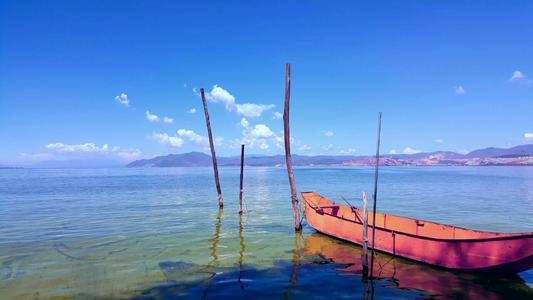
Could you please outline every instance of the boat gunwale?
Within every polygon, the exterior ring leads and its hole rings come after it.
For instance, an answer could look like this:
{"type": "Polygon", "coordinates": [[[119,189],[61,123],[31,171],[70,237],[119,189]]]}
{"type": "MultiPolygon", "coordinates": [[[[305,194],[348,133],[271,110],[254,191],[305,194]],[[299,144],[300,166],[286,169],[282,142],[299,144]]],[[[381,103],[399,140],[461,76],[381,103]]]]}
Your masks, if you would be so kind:
{"type": "MultiPolygon", "coordinates": [[[[463,230],[499,235],[499,236],[484,238],[455,239],[436,238],[423,235],[419,235],[401,231],[394,230],[378,226],[374,226],[378,230],[399,234],[411,237],[435,241],[452,242],[485,242],[507,240],[533,238],[533,232],[509,233],[499,233],[495,232],[474,230],[462,227],[434,222],[389,214],[389,215],[402,218],[409,219],[415,221],[426,222],[438,225],[462,229],[463,230]]],[[[305,198],[304,194],[314,194],[330,202],[350,209],[350,207],[346,205],[340,204],[322,196],[315,192],[301,192],[302,198],[305,198]]],[[[360,222],[331,214],[324,212],[322,214],[327,216],[362,225],[362,222],[360,222]]],[[[304,205],[307,205],[317,213],[320,214],[317,210],[310,205],[306,200],[304,205]]],[[[373,228],[373,225],[368,224],[369,228],[373,228]]],[[[383,215],[388,215],[383,213],[379,213],[383,215]]]]}

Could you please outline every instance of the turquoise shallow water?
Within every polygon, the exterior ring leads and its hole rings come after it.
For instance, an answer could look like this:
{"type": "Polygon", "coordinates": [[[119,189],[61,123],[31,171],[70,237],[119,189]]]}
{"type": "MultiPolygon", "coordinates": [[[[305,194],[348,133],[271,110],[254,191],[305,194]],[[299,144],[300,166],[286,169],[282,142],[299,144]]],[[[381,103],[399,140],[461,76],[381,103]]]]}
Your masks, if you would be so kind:
{"type": "MultiPolygon", "coordinates": [[[[108,298],[287,298],[364,298],[371,286],[362,282],[359,271],[351,257],[358,257],[360,248],[324,236],[305,226],[302,235],[295,235],[292,228],[292,216],[286,170],[281,168],[245,168],[246,213],[240,219],[237,213],[239,169],[223,167],[220,172],[225,205],[219,212],[211,168],[117,169],[20,170],[0,170],[0,294],[2,299],[108,298]]],[[[413,168],[381,168],[378,207],[380,211],[477,229],[504,232],[533,231],[533,167],[433,167],[413,168]]],[[[460,298],[533,298],[533,269],[514,276],[483,276],[445,271],[380,254],[380,280],[373,281],[375,299],[460,298]]],[[[339,199],[340,194],[359,206],[361,191],[372,192],[373,168],[301,168],[294,170],[298,191],[315,191],[329,198],[339,199]]]]}

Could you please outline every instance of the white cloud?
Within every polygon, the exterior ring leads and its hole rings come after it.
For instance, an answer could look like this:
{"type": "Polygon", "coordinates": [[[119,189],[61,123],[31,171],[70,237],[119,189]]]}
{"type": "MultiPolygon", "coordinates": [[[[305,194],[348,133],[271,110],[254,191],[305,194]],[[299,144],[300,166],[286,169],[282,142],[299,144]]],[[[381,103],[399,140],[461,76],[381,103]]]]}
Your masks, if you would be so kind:
{"type": "Polygon", "coordinates": [[[456,94],[461,95],[465,94],[465,90],[463,86],[461,85],[454,87],[454,90],[456,94]]]}
{"type": "Polygon", "coordinates": [[[71,145],[58,142],[56,143],[52,143],[45,146],[47,149],[58,152],[63,153],[90,153],[105,152],[109,150],[109,145],[105,144],[100,147],[93,143],[75,144],[71,145]]]}
{"type": "Polygon", "coordinates": [[[330,137],[334,135],[334,132],[326,130],[327,131],[323,131],[323,133],[326,137],[330,137]]]}
{"type": "Polygon", "coordinates": [[[393,150],[390,150],[389,154],[394,154],[392,155],[397,154],[397,151],[395,149],[391,149],[393,150]]]}
{"type": "Polygon", "coordinates": [[[142,153],[140,150],[136,149],[131,149],[133,150],[127,149],[120,149],[120,147],[116,146],[114,146],[112,150],[113,153],[122,160],[127,161],[131,161],[139,159],[141,157],[142,153]]]}
{"type": "Polygon", "coordinates": [[[163,118],[163,122],[165,123],[169,123],[169,124],[174,122],[174,119],[166,116],[163,118]]]}
{"type": "Polygon", "coordinates": [[[272,119],[279,119],[283,118],[283,114],[279,112],[274,112],[273,115],[272,119]]]}
{"type": "Polygon", "coordinates": [[[126,107],[129,107],[129,102],[128,95],[124,93],[119,94],[121,95],[115,96],[115,101],[116,101],[122,105],[126,107]]]}
{"type": "Polygon", "coordinates": [[[525,74],[518,70],[514,71],[510,79],[508,80],[513,81],[518,81],[522,80],[526,78],[525,74]]]}
{"type": "Polygon", "coordinates": [[[444,144],[444,140],[442,139],[435,139],[434,141],[435,143],[440,145],[444,144]]]}
{"type": "Polygon", "coordinates": [[[183,145],[183,141],[180,137],[174,136],[169,136],[168,134],[164,133],[153,133],[151,137],[158,142],[163,145],[172,147],[177,148],[181,147],[183,145]]]}
{"type": "Polygon", "coordinates": [[[268,138],[274,136],[274,134],[269,127],[264,124],[256,124],[251,131],[251,135],[256,138],[268,138]]]}
{"type": "Polygon", "coordinates": [[[187,138],[195,144],[204,146],[209,145],[209,141],[207,137],[204,137],[196,133],[192,130],[183,129],[179,129],[177,132],[180,137],[185,137],[187,138]]]}
{"type": "Polygon", "coordinates": [[[275,106],[271,104],[267,105],[250,103],[246,103],[244,104],[236,104],[237,112],[242,115],[247,117],[252,118],[260,117],[263,112],[271,109],[275,106]]]}
{"type": "Polygon", "coordinates": [[[533,139],[533,133],[528,133],[530,132],[526,133],[525,132],[524,137],[526,139],[533,139]]]}
{"type": "Polygon", "coordinates": [[[240,124],[241,126],[246,128],[247,127],[249,126],[249,123],[247,119],[246,118],[242,118],[240,122],[240,124]]]}
{"type": "Polygon", "coordinates": [[[420,153],[421,151],[410,147],[406,147],[405,149],[404,147],[403,154],[413,154],[420,153]]]}
{"type": "Polygon", "coordinates": [[[235,112],[246,117],[253,118],[260,117],[263,112],[273,108],[275,106],[271,104],[262,104],[248,103],[240,104],[236,103],[235,97],[230,93],[228,91],[217,85],[214,85],[211,91],[206,93],[206,98],[210,101],[214,103],[221,103],[225,105],[226,110],[231,112],[235,112]]]}
{"type": "Polygon", "coordinates": [[[306,151],[311,149],[311,147],[307,145],[303,144],[305,145],[300,145],[302,146],[298,147],[298,150],[302,151],[306,151]]]}
{"type": "Polygon", "coordinates": [[[350,148],[346,149],[340,150],[340,154],[353,154],[357,152],[358,151],[354,148],[350,148]]]}
{"type": "Polygon", "coordinates": [[[196,108],[192,108],[187,111],[187,112],[191,114],[193,114],[197,112],[196,108]]]}
{"type": "Polygon", "coordinates": [[[58,142],[45,145],[45,148],[53,152],[54,153],[28,154],[22,153],[21,158],[26,161],[33,161],[60,160],[81,159],[85,159],[89,158],[94,159],[108,159],[124,161],[131,161],[140,158],[143,153],[137,149],[122,149],[117,146],[110,147],[107,143],[99,146],[94,143],[72,144],[67,144],[58,142]]]}
{"type": "Polygon", "coordinates": [[[146,117],[148,121],[153,122],[159,122],[160,120],[159,116],[158,116],[154,114],[152,114],[148,111],[146,111],[146,117]]]}

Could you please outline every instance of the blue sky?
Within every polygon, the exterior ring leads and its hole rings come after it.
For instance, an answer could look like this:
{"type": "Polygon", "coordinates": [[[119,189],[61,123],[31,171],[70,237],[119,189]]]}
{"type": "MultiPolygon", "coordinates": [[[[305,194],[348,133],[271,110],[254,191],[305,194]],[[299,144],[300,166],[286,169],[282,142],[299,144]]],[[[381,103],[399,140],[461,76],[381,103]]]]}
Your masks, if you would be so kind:
{"type": "Polygon", "coordinates": [[[503,147],[533,142],[533,3],[525,1],[396,1],[367,4],[349,2],[263,1],[0,1],[0,163],[25,165],[45,160],[86,158],[128,160],[162,154],[207,151],[205,121],[197,89],[204,87],[210,99],[209,106],[218,155],[238,155],[240,142],[248,144],[248,153],[281,154],[282,120],[276,116],[283,108],[285,62],[292,63],[291,125],[294,154],[369,154],[374,153],[377,111],[383,111],[382,153],[443,150],[464,151],[491,146],[503,147]],[[165,117],[173,119],[171,123],[164,122],[165,117]]]}

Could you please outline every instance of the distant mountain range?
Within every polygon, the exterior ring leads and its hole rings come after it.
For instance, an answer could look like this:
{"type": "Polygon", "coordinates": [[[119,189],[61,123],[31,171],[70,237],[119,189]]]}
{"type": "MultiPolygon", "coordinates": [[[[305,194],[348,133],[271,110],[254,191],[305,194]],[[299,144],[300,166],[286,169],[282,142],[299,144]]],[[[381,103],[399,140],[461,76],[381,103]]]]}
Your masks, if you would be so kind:
{"type": "MultiPolygon", "coordinates": [[[[509,148],[488,148],[476,150],[466,154],[462,154],[446,151],[441,151],[425,153],[383,155],[380,161],[383,165],[394,165],[398,166],[405,165],[421,166],[428,165],[533,165],[533,143],[509,148]]],[[[165,156],[160,156],[150,159],[144,159],[131,162],[127,167],[199,167],[212,165],[211,156],[201,152],[192,152],[181,154],[172,154],[165,156]]],[[[374,156],[330,156],[326,155],[312,156],[292,155],[294,166],[357,166],[372,165],[376,162],[374,156]]],[[[285,164],[285,155],[266,156],[260,155],[251,155],[245,157],[245,164],[249,166],[281,166],[285,164]]],[[[218,165],[223,166],[236,166],[240,164],[240,156],[232,157],[218,157],[218,165]]]]}

